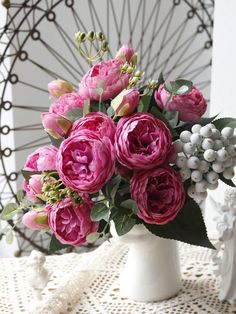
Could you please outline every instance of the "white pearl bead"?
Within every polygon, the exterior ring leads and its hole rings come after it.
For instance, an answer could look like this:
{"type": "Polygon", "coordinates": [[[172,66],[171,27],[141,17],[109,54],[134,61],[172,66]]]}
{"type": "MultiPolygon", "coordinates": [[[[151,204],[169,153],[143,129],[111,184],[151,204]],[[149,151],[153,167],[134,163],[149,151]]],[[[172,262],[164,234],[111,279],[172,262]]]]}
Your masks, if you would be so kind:
{"type": "Polygon", "coordinates": [[[199,193],[197,193],[194,185],[193,185],[189,187],[187,191],[188,196],[192,198],[193,198],[199,193]]]}
{"type": "Polygon", "coordinates": [[[197,170],[195,170],[191,173],[191,177],[192,181],[197,182],[198,182],[202,181],[203,177],[201,172],[197,170]]]}
{"type": "Polygon", "coordinates": [[[175,163],[177,166],[177,167],[181,168],[185,168],[187,162],[187,158],[184,156],[178,156],[176,159],[175,163]]]}
{"type": "Polygon", "coordinates": [[[234,129],[230,127],[226,127],[222,129],[221,133],[223,137],[230,139],[234,134],[234,129]]]}
{"type": "Polygon", "coordinates": [[[231,157],[229,157],[224,163],[225,168],[231,167],[233,164],[233,158],[231,157]]]}
{"type": "Polygon", "coordinates": [[[200,129],[200,135],[201,135],[206,138],[208,138],[212,136],[212,129],[207,125],[203,127],[200,129]]]}
{"type": "Polygon", "coordinates": [[[191,143],[185,143],[183,147],[183,151],[187,154],[191,155],[194,154],[195,150],[195,146],[191,143]]]}
{"type": "Polygon", "coordinates": [[[181,140],[177,140],[174,142],[174,146],[177,153],[179,153],[183,151],[183,144],[181,140]]]}
{"type": "Polygon", "coordinates": [[[201,180],[201,181],[196,183],[195,186],[196,192],[200,193],[201,192],[205,192],[207,188],[207,184],[208,185],[206,180],[201,180]]]}
{"type": "Polygon", "coordinates": [[[202,143],[202,147],[204,150],[211,149],[214,147],[214,141],[210,138],[205,138],[202,143]]]}
{"type": "Polygon", "coordinates": [[[200,163],[200,161],[198,157],[192,156],[187,160],[187,167],[191,169],[197,169],[199,167],[200,163]]]}
{"type": "Polygon", "coordinates": [[[203,155],[204,159],[209,162],[213,162],[215,160],[216,156],[216,152],[212,149],[209,149],[205,151],[203,155]]]}
{"type": "Polygon", "coordinates": [[[212,166],[213,171],[215,171],[217,173],[222,173],[224,171],[225,167],[223,163],[218,161],[217,161],[213,163],[212,166]]]}
{"type": "Polygon", "coordinates": [[[232,167],[235,167],[236,165],[236,157],[233,157],[232,160],[232,167]]]}
{"type": "Polygon", "coordinates": [[[190,178],[191,177],[191,173],[190,169],[186,168],[182,168],[182,170],[181,168],[179,172],[180,174],[183,181],[184,181],[190,178]]]}
{"type": "Polygon", "coordinates": [[[230,180],[234,177],[235,174],[234,169],[235,168],[231,167],[226,169],[225,170],[223,173],[224,178],[230,180]]]}
{"type": "Polygon", "coordinates": [[[215,184],[218,180],[219,179],[219,175],[215,172],[213,171],[211,171],[206,174],[206,178],[207,182],[211,184],[215,184]]]}
{"type": "Polygon", "coordinates": [[[233,157],[236,156],[236,147],[232,144],[231,144],[226,147],[226,151],[227,151],[229,155],[233,157]]]}
{"type": "Polygon", "coordinates": [[[223,143],[224,146],[228,146],[230,144],[230,140],[228,138],[221,136],[221,138],[220,138],[223,143]]]}
{"type": "Polygon", "coordinates": [[[223,148],[219,150],[216,152],[216,157],[218,161],[223,162],[227,160],[229,156],[228,152],[224,149],[223,148]]]}
{"type": "Polygon", "coordinates": [[[210,123],[206,125],[211,128],[213,130],[217,129],[216,128],[216,127],[213,123],[210,123]]]}
{"type": "Polygon", "coordinates": [[[212,190],[218,189],[217,188],[219,184],[218,180],[217,182],[216,182],[213,184],[207,183],[207,189],[212,190]]]}
{"type": "Polygon", "coordinates": [[[222,146],[224,146],[222,141],[218,139],[217,138],[214,142],[214,147],[213,148],[214,150],[218,150],[222,148],[224,147],[222,146]]]}
{"type": "Polygon", "coordinates": [[[235,146],[236,142],[236,135],[233,135],[232,139],[231,137],[230,140],[230,144],[234,144],[235,146]]]}
{"type": "Polygon", "coordinates": [[[191,133],[191,132],[186,130],[182,132],[181,132],[180,136],[180,140],[185,143],[188,143],[190,141],[191,133]]]}
{"type": "Polygon", "coordinates": [[[191,129],[192,133],[198,133],[199,135],[200,131],[200,129],[203,127],[199,124],[194,124],[196,125],[193,125],[191,129]]]}
{"type": "Polygon", "coordinates": [[[191,143],[194,145],[201,145],[203,138],[200,134],[196,133],[193,133],[190,138],[191,143]]]}
{"type": "Polygon", "coordinates": [[[213,129],[212,132],[212,139],[215,139],[213,140],[218,139],[219,139],[221,135],[220,131],[216,129],[213,129]]]}
{"type": "Polygon", "coordinates": [[[203,173],[207,173],[209,169],[210,165],[209,163],[204,160],[202,160],[201,159],[200,164],[198,168],[199,171],[203,173]]]}

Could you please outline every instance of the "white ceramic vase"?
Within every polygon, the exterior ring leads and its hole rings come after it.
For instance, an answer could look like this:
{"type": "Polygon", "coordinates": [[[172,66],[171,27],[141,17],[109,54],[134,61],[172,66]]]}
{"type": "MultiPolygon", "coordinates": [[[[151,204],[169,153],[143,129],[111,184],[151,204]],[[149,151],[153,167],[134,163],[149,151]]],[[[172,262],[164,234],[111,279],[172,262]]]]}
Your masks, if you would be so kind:
{"type": "Polygon", "coordinates": [[[181,276],[178,251],[177,242],[173,240],[164,239],[151,234],[144,225],[135,225],[130,232],[122,236],[117,235],[114,225],[112,223],[111,228],[111,233],[114,239],[127,245],[128,245],[129,249],[127,260],[124,270],[120,278],[120,292],[122,297],[126,297],[135,301],[145,302],[158,301],[171,298],[177,294],[181,287],[181,276]]]}

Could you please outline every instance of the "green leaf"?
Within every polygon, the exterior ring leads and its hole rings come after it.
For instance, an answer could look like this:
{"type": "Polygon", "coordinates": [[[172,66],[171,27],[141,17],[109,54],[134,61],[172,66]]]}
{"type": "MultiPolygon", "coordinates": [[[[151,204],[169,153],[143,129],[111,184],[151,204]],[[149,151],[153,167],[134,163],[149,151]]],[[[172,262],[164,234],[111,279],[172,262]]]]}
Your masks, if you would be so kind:
{"type": "Polygon", "coordinates": [[[60,145],[64,139],[65,138],[56,139],[53,137],[48,133],[47,134],[50,140],[52,145],[58,148],[60,147],[60,145]]]}
{"type": "Polygon", "coordinates": [[[36,171],[32,171],[24,170],[24,168],[21,172],[24,178],[28,183],[30,181],[28,180],[32,177],[30,176],[42,174],[42,172],[36,171]]]}
{"type": "Polygon", "coordinates": [[[168,121],[172,128],[175,128],[178,123],[178,119],[179,113],[176,111],[168,111],[167,113],[166,111],[164,115],[165,117],[168,121]]]}
{"type": "Polygon", "coordinates": [[[17,200],[19,203],[22,202],[23,198],[24,200],[25,194],[24,190],[18,190],[16,195],[17,199],[17,200]]]}
{"type": "Polygon", "coordinates": [[[232,187],[236,187],[233,181],[231,180],[229,180],[225,178],[224,177],[222,173],[219,174],[219,179],[227,185],[232,187]]]}
{"type": "Polygon", "coordinates": [[[143,101],[140,101],[137,107],[137,112],[144,112],[144,106],[142,102],[143,101]]]}
{"type": "Polygon", "coordinates": [[[212,122],[216,127],[217,129],[221,131],[224,127],[229,127],[236,128],[236,119],[234,118],[227,117],[225,118],[221,118],[216,120],[212,122]]]}
{"type": "Polygon", "coordinates": [[[91,111],[90,104],[90,100],[88,99],[84,102],[83,109],[83,116],[87,114],[91,111]]]}
{"type": "Polygon", "coordinates": [[[19,210],[17,207],[18,206],[14,203],[10,203],[6,205],[3,210],[0,216],[1,219],[4,220],[11,220],[14,216],[19,210]]]}
{"type": "Polygon", "coordinates": [[[162,72],[161,72],[158,78],[158,84],[159,86],[165,82],[165,80],[162,72]]]}
{"type": "Polygon", "coordinates": [[[127,233],[132,229],[136,222],[136,218],[131,216],[126,215],[126,214],[119,210],[118,209],[116,213],[113,217],[113,219],[115,226],[116,231],[119,236],[121,236],[127,233]]]}
{"type": "Polygon", "coordinates": [[[93,243],[96,242],[99,238],[100,237],[100,233],[96,232],[92,233],[91,233],[86,237],[86,241],[89,243],[93,243]]]}
{"type": "Polygon", "coordinates": [[[176,218],[170,222],[164,225],[159,225],[143,223],[149,231],[158,236],[164,238],[173,239],[191,244],[205,247],[215,249],[211,242],[210,242],[208,238],[204,221],[202,215],[201,210],[196,202],[189,198],[188,197],[184,207],[180,211],[176,218]]]}
{"type": "Polygon", "coordinates": [[[92,221],[99,221],[103,219],[107,221],[108,220],[109,212],[109,208],[103,203],[98,203],[94,205],[91,210],[91,214],[90,216],[92,221]]]}
{"type": "Polygon", "coordinates": [[[138,207],[136,202],[132,199],[128,199],[126,200],[122,202],[121,202],[120,206],[122,206],[124,208],[132,210],[133,213],[136,214],[137,214],[138,210],[138,207]]]}
{"type": "Polygon", "coordinates": [[[102,190],[104,194],[108,199],[112,201],[113,200],[121,181],[121,177],[119,175],[114,177],[110,180],[109,180],[103,188],[102,190]]]}
{"type": "Polygon", "coordinates": [[[96,88],[95,91],[98,95],[102,95],[104,91],[104,89],[102,88],[96,88]]]}
{"type": "Polygon", "coordinates": [[[184,95],[189,93],[190,92],[191,92],[193,84],[191,81],[183,79],[178,79],[173,82],[173,93],[176,95],[184,95]]]}
{"type": "Polygon", "coordinates": [[[147,112],[148,111],[152,96],[151,94],[145,94],[147,95],[143,95],[140,100],[141,105],[139,105],[141,106],[137,109],[141,111],[137,111],[139,112],[147,112]],[[142,108],[142,111],[141,110],[142,108]]]}
{"type": "Polygon", "coordinates": [[[72,246],[70,245],[66,245],[59,242],[55,236],[56,235],[52,235],[51,240],[49,246],[49,252],[51,253],[67,248],[72,246]]]}
{"type": "Polygon", "coordinates": [[[173,88],[171,82],[165,82],[164,87],[166,91],[168,91],[171,95],[173,92],[173,88]]]}
{"type": "Polygon", "coordinates": [[[7,233],[6,236],[6,240],[7,244],[12,244],[13,242],[13,232],[11,228],[7,233]]]}
{"type": "Polygon", "coordinates": [[[83,109],[81,108],[75,108],[71,110],[66,113],[66,117],[73,123],[74,122],[83,116],[83,109]]]}
{"type": "Polygon", "coordinates": [[[197,121],[189,123],[187,122],[181,122],[175,127],[176,133],[177,131],[179,135],[182,131],[187,130],[189,130],[190,131],[193,125],[196,124],[200,124],[201,126],[205,126],[205,125],[210,123],[214,123],[214,121],[213,120],[218,116],[216,115],[217,116],[206,118],[204,117],[197,120],[197,121]]]}
{"type": "Polygon", "coordinates": [[[115,112],[111,106],[107,109],[107,114],[110,118],[111,117],[115,115],[115,112]]]}

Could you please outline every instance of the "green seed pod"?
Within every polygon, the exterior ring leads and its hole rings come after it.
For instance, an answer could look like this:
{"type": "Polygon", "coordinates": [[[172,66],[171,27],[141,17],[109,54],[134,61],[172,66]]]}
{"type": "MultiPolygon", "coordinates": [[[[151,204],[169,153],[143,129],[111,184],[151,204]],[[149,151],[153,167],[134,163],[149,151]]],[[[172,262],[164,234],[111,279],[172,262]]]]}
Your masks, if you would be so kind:
{"type": "Polygon", "coordinates": [[[80,42],[84,42],[86,39],[86,33],[82,32],[79,37],[80,41],[80,42]]]}
{"type": "Polygon", "coordinates": [[[134,70],[134,68],[130,66],[127,68],[127,73],[130,74],[132,74],[134,70]]]}
{"type": "Polygon", "coordinates": [[[130,84],[133,86],[137,85],[139,81],[140,80],[136,77],[134,77],[130,80],[130,84]]]}
{"type": "Polygon", "coordinates": [[[98,40],[100,41],[104,41],[105,39],[105,37],[103,33],[102,32],[98,32],[96,35],[98,40]]]}
{"type": "Polygon", "coordinates": [[[91,41],[94,41],[95,39],[95,32],[94,31],[90,31],[87,36],[89,37],[87,38],[91,41]]]}
{"type": "Polygon", "coordinates": [[[108,51],[108,43],[105,41],[102,43],[101,50],[104,52],[108,51]]]}
{"type": "Polygon", "coordinates": [[[143,73],[144,72],[142,72],[138,70],[138,71],[135,72],[134,76],[140,78],[142,77],[143,73]]]}

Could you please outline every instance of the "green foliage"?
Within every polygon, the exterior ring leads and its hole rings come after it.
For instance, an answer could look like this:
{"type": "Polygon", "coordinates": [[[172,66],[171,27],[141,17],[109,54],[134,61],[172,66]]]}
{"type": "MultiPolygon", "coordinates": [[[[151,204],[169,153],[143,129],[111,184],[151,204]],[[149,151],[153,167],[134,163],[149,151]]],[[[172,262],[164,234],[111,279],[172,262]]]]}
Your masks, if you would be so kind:
{"type": "Polygon", "coordinates": [[[120,203],[120,207],[121,206],[124,208],[129,209],[135,214],[137,214],[138,210],[138,208],[136,202],[132,199],[128,199],[120,203]]]}
{"type": "Polygon", "coordinates": [[[49,252],[52,253],[53,253],[60,250],[71,247],[71,245],[66,245],[59,242],[55,236],[56,235],[52,235],[51,240],[49,246],[49,252]]]}
{"type": "Polygon", "coordinates": [[[176,111],[168,111],[164,113],[164,116],[168,122],[171,127],[174,128],[177,126],[179,119],[178,120],[179,113],[176,111]]]}
{"type": "Polygon", "coordinates": [[[91,214],[90,216],[92,221],[99,221],[103,219],[107,221],[109,216],[109,208],[103,203],[98,203],[94,205],[91,210],[91,214]]]}
{"type": "Polygon", "coordinates": [[[119,236],[123,235],[127,233],[132,229],[136,222],[136,218],[132,216],[127,215],[125,212],[120,209],[116,208],[113,208],[112,215],[112,219],[115,225],[115,227],[116,231],[119,236]]]}
{"type": "Polygon", "coordinates": [[[88,99],[84,102],[83,109],[83,116],[87,114],[91,111],[90,100],[88,99]]]}
{"type": "Polygon", "coordinates": [[[118,189],[122,179],[121,178],[119,175],[117,175],[107,182],[105,186],[104,186],[102,190],[104,195],[108,198],[107,199],[111,201],[112,202],[114,202],[114,199],[116,195],[116,193],[118,189]]]}
{"type": "Polygon", "coordinates": [[[148,112],[148,111],[150,104],[152,96],[150,93],[142,96],[141,97],[138,107],[137,108],[138,113],[139,112],[148,112]]]}
{"type": "Polygon", "coordinates": [[[111,117],[115,115],[115,112],[112,107],[108,107],[107,111],[107,115],[111,117]]]}
{"type": "Polygon", "coordinates": [[[14,203],[10,203],[6,205],[3,210],[0,216],[0,219],[3,220],[11,220],[19,210],[16,204],[14,203]]]}
{"type": "Polygon", "coordinates": [[[100,233],[96,232],[90,234],[86,237],[86,241],[89,243],[93,243],[96,242],[99,238],[100,237],[100,233]]]}
{"type": "Polygon", "coordinates": [[[216,127],[218,129],[221,131],[224,127],[229,127],[236,128],[236,119],[234,118],[227,117],[225,118],[221,118],[214,121],[213,122],[213,123],[216,127]]]}
{"type": "Polygon", "coordinates": [[[74,122],[83,116],[83,109],[81,108],[75,108],[71,110],[66,113],[66,117],[73,123],[74,122]]]}
{"type": "Polygon", "coordinates": [[[165,82],[164,87],[170,94],[174,96],[177,95],[185,95],[191,92],[193,84],[191,81],[182,79],[178,79],[172,82],[165,82]]]}
{"type": "Polygon", "coordinates": [[[7,233],[6,236],[6,240],[7,244],[12,244],[13,242],[13,232],[11,228],[7,233]]]}
{"type": "Polygon", "coordinates": [[[50,140],[52,145],[58,148],[60,147],[60,145],[64,139],[65,138],[56,139],[53,137],[48,133],[47,134],[50,140]]]}
{"type": "Polygon", "coordinates": [[[213,120],[218,116],[216,115],[217,116],[206,118],[204,117],[197,120],[197,121],[189,123],[190,122],[180,122],[175,128],[176,131],[179,135],[182,131],[186,130],[190,131],[193,125],[196,124],[200,124],[201,126],[205,126],[205,125],[210,123],[214,123],[214,121],[213,120]]]}
{"type": "Polygon", "coordinates": [[[16,195],[17,199],[17,200],[19,203],[22,202],[25,196],[25,191],[23,190],[18,190],[16,195]]]}
{"type": "Polygon", "coordinates": [[[164,225],[158,225],[143,223],[149,231],[158,236],[164,238],[173,239],[191,244],[205,247],[215,249],[211,242],[208,240],[205,224],[201,212],[201,210],[196,202],[189,198],[187,200],[184,206],[179,213],[175,219],[168,223],[164,225]]]}
{"type": "Polygon", "coordinates": [[[236,187],[233,181],[231,180],[229,180],[225,178],[224,177],[222,173],[219,174],[219,179],[227,185],[232,187],[236,187]]]}

